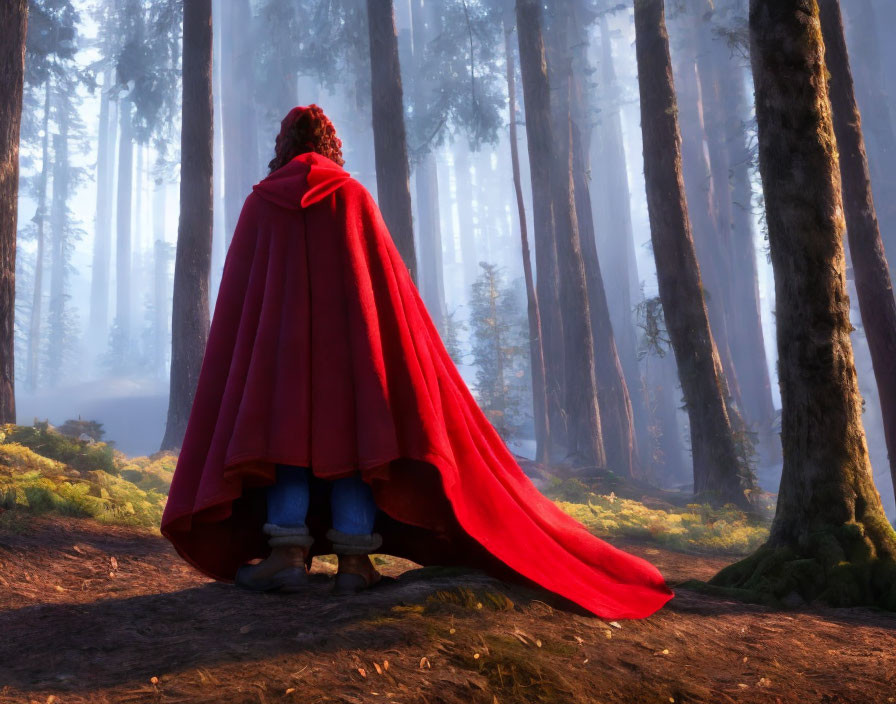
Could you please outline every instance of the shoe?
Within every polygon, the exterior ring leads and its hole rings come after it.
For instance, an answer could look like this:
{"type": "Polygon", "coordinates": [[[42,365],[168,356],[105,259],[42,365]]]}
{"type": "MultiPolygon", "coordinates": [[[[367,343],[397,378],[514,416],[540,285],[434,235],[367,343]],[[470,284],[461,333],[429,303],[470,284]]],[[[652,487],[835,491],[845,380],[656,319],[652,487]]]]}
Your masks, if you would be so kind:
{"type": "Polygon", "coordinates": [[[368,556],[382,545],[382,536],[377,533],[359,535],[344,533],[335,529],[330,529],[325,536],[332,542],[334,551],[338,558],[338,566],[332,593],[336,595],[354,594],[372,587],[384,578],[375,568],[368,556]]]}
{"type": "Polygon", "coordinates": [[[307,557],[313,538],[308,534],[306,526],[294,527],[283,527],[267,523],[263,528],[270,537],[268,541],[272,548],[271,554],[264,560],[256,564],[244,565],[237,569],[234,582],[237,586],[253,591],[263,592],[278,591],[286,593],[292,593],[304,590],[309,585],[309,577],[306,563],[307,557]]]}
{"type": "Polygon", "coordinates": [[[383,577],[375,568],[368,555],[352,555],[338,554],[338,566],[332,593],[336,595],[344,595],[355,594],[361,591],[372,587],[381,581],[383,577]]]}

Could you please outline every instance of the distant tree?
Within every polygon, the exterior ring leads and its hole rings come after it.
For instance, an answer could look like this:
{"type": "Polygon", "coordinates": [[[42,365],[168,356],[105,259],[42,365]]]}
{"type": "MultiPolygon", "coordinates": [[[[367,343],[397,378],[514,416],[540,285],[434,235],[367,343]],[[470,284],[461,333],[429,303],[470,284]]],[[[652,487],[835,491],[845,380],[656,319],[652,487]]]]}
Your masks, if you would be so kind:
{"type": "Polygon", "coordinates": [[[847,51],[839,0],[818,0],[825,50],[825,60],[829,75],[829,90],[833,113],[833,125],[837,140],[843,199],[851,256],[862,319],[869,345],[874,373],[878,388],[891,474],[896,488],[896,368],[893,364],[893,355],[896,350],[896,307],[887,259],[884,250],[877,219],[859,111],[854,95],[849,56],[847,51]]]}
{"type": "Polygon", "coordinates": [[[465,322],[456,318],[457,314],[457,308],[447,313],[445,319],[445,327],[443,337],[443,341],[448,352],[454,363],[459,366],[465,364],[465,355],[460,340],[461,335],[469,328],[465,322]]]}
{"type": "Polygon", "coordinates": [[[502,438],[506,441],[518,431],[521,424],[523,396],[520,392],[519,381],[525,374],[524,358],[527,352],[526,333],[515,291],[505,283],[503,273],[493,264],[480,262],[481,274],[473,286],[470,297],[472,336],[472,353],[476,367],[476,383],[477,401],[502,438]]]}
{"type": "Polygon", "coordinates": [[[0,25],[4,28],[0,38],[0,422],[15,422],[14,362],[15,263],[19,167],[18,160],[25,63],[25,54],[28,8],[25,0],[11,0],[0,7],[0,25]]]}
{"type": "Polygon", "coordinates": [[[768,217],[768,230],[775,281],[784,463],[776,513],[767,542],[749,557],[722,570],[710,582],[715,585],[750,590],[766,599],[794,603],[822,600],[840,606],[873,605],[896,610],[896,533],[886,518],[873,479],[861,417],[861,403],[850,338],[849,303],[845,285],[844,230],[837,150],[826,84],[825,54],[816,0],[750,0],[751,59],[756,90],[760,167],[768,217]]]}
{"type": "Polygon", "coordinates": [[[175,449],[182,443],[196,388],[209,330],[209,276],[210,272],[213,214],[213,188],[212,27],[211,0],[191,0],[184,4],[183,25],[183,112],[181,146],[180,218],[175,262],[170,389],[166,430],[160,449],[175,449]]]}
{"type": "Polygon", "coordinates": [[[531,263],[528,230],[521,178],[517,129],[516,74],[512,36],[515,25],[514,5],[508,0],[505,7],[504,22],[505,57],[507,74],[508,114],[512,174],[515,192],[520,232],[522,260],[526,293],[530,365],[533,395],[533,416],[536,445],[536,462],[546,462],[550,459],[551,442],[550,425],[545,384],[545,367],[543,329],[540,310],[531,263]]]}
{"type": "MultiPolygon", "coordinates": [[[[530,162],[533,179],[534,199],[549,198],[553,213],[563,332],[564,408],[568,416],[567,429],[567,456],[577,465],[603,469],[607,464],[603,442],[595,376],[595,360],[586,277],[579,236],[570,163],[563,165],[556,155],[553,141],[554,127],[551,113],[548,77],[545,62],[541,5],[534,0],[516,0],[516,14],[530,162]],[[539,181],[535,174],[543,170],[549,172],[548,184],[539,181]]],[[[556,127],[569,136],[570,125],[568,121],[556,127]]]]}
{"type": "Polygon", "coordinates": [[[665,322],[674,352],[690,424],[695,494],[714,502],[749,506],[748,494],[754,487],[750,469],[738,449],[726,401],[727,390],[704,299],[701,278],[692,235],[681,167],[680,132],[663,0],[636,0],[634,8],[646,187],[653,249],[665,322]]]}

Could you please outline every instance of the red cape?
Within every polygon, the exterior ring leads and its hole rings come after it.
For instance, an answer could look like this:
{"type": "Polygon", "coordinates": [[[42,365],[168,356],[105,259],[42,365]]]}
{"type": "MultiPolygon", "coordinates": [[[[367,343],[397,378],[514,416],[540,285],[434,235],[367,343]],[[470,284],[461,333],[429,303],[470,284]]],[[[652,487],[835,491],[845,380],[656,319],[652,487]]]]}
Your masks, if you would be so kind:
{"type": "Polygon", "coordinates": [[[187,561],[215,579],[232,579],[238,565],[269,553],[261,528],[265,520],[264,487],[274,482],[276,462],[312,467],[314,477],[307,523],[316,538],[309,557],[333,551],[324,534],[331,520],[322,482],[360,470],[380,509],[376,529],[384,538],[381,551],[427,565],[470,565],[505,579],[540,585],[605,618],[641,618],[659,609],[673,596],[656,567],[595,537],[536,489],[478,406],[448,354],[368,190],[326,157],[306,152],[258,183],[244,204],[226,260],[198,386],[160,529],[187,561]]]}

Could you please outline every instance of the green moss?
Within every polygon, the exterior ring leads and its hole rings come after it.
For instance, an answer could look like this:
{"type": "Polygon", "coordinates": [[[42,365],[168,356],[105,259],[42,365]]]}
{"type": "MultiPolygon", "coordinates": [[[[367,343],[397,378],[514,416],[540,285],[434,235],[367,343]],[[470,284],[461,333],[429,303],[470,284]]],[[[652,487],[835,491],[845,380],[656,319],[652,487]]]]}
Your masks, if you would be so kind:
{"type": "MultiPolygon", "coordinates": [[[[848,524],[817,531],[810,535],[804,548],[798,549],[792,546],[763,546],[745,559],[723,569],[710,580],[705,588],[719,588],[726,595],[778,606],[817,601],[840,607],[865,606],[896,610],[896,562],[876,557],[873,545],[859,524],[848,524]]],[[[704,590],[693,581],[680,586],[704,590]]]]}

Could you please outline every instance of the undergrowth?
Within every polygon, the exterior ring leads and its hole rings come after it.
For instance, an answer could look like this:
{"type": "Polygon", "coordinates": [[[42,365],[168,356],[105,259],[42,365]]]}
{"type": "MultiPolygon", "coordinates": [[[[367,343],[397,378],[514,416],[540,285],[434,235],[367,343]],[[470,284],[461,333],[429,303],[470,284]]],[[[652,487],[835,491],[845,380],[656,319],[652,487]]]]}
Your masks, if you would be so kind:
{"type": "MultiPolygon", "coordinates": [[[[53,513],[62,515],[90,517],[106,523],[138,526],[157,529],[178,457],[169,451],[149,456],[129,457],[103,442],[86,442],[43,423],[30,427],[8,424],[0,426],[0,509],[17,509],[34,514],[53,513]]],[[[581,522],[592,532],[601,537],[626,537],[652,541],[677,550],[738,554],[749,553],[762,545],[768,534],[768,525],[752,518],[731,504],[719,509],[705,504],[690,504],[684,507],[650,508],[637,501],[596,493],[579,479],[555,480],[544,492],[563,510],[581,522]]]]}
{"type": "Polygon", "coordinates": [[[577,479],[555,480],[544,492],[563,510],[581,522],[593,533],[602,537],[626,537],[650,540],[677,550],[737,554],[750,553],[764,543],[768,536],[768,524],[751,517],[731,503],[719,509],[706,504],[689,504],[684,507],[669,506],[665,509],[652,509],[637,501],[617,497],[613,494],[601,495],[590,491],[584,483],[577,479]]]}
{"type": "Polygon", "coordinates": [[[0,529],[13,526],[10,514],[17,514],[21,511],[33,514],[53,514],[92,518],[105,523],[158,529],[176,459],[172,453],[158,453],[150,457],[129,458],[103,442],[86,442],[59,432],[45,424],[29,427],[7,424],[0,427],[0,508],[7,511],[0,529]]]}

